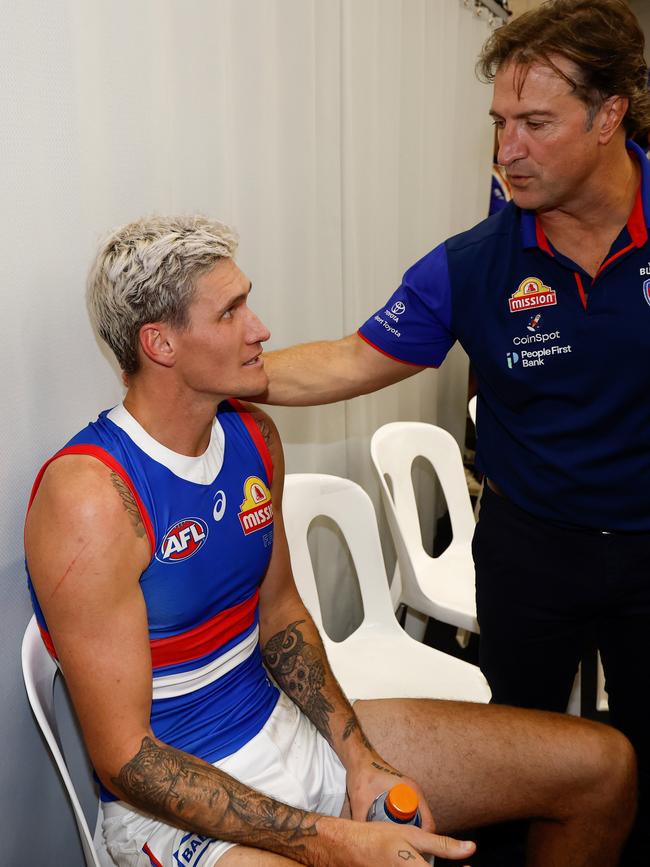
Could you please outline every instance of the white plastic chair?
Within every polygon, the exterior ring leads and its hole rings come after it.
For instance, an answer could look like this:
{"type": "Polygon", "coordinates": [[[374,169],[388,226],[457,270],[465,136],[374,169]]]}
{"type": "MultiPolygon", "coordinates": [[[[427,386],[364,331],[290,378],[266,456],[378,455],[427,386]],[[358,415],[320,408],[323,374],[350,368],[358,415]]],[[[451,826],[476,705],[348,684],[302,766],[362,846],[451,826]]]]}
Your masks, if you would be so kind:
{"type": "Polygon", "coordinates": [[[22,645],[22,669],[25,686],[29,702],[39,727],[49,747],[63,782],[73,810],[78,829],[87,867],[114,867],[114,863],[105,849],[101,832],[101,815],[98,811],[95,833],[97,845],[92,837],[65,760],[56,721],[56,712],[54,700],[54,681],[59,669],[45,648],[34,616],[32,616],[24,634],[22,645]]]}
{"type": "Polygon", "coordinates": [[[376,431],[371,440],[371,456],[379,480],[384,507],[397,555],[401,585],[393,598],[404,604],[413,612],[420,612],[420,631],[407,621],[407,629],[412,636],[422,638],[427,616],[473,633],[479,633],[476,611],[474,567],[471,550],[475,521],[459,448],[451,434],[437,426],[421,422],[393,422],[383,426],[376,431]],[[453,539],[441,556],[431,557],[423,547],[415,493],[411,473],[413,462],[422,455],[434,468],[444,494],[451,522],[453,539]]]}
{"type": "Polygon", "coordinates": [[[476,429],[476,423],[477,401],[477,395],[473,395],[469,400],[468,405],[468,413],[473,424],[476,429]]]}
{"type": "Polygon", "coordinates": [[[320,474],[289,474],[286,478],[283,511],[293,570],[298,589],[321,634],[331,666],[345,693],[352,699],[400,697],[430,697],[488,702],[491,693],[484,678],[475,666],[415,641],[402,630],[395,617],[390,595],[374,508],[368,495],[354,482],[338,477],[320,474]],[[313,564],[308,545],[308,529],[318,516],[326,516],[339,527],[348,546],[357,575],[363,607],[363,621],[352,634],[340,642],[332,640],[324,630],[313,564]]]}

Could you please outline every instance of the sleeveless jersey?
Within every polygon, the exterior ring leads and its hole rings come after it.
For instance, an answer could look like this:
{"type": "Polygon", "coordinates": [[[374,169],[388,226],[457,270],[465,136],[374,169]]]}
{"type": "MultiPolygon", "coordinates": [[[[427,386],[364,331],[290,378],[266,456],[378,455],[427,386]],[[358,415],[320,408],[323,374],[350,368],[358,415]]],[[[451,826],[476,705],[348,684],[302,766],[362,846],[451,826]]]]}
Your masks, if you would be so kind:
{"type": "MultiPolygon", "coordinates": [[[[122,478],[137,502],[152,550],[151,561],[139,579],[146,605],[153,672],[152,731],[162,741],[212,763],[238,749],[259,732],[274,708],[279,694],[263,667],[258,638],[258,588],[270,559],[273,536],[273,509],[270,491],[272,468],[270,454],[253,418],[234,400],[219,405],[207,451],[198,458],[180,456],[155,441],[121,405],[102,413],[42,467],[34,485],[30,506],[48,463],[65,454],[94,455],[122,478]]],[[[39,628],[49,652],[57,656],[28,574],[28,581],[39,628]]],[[[113,797],[103,789],[104,799],[113,797]]]]}

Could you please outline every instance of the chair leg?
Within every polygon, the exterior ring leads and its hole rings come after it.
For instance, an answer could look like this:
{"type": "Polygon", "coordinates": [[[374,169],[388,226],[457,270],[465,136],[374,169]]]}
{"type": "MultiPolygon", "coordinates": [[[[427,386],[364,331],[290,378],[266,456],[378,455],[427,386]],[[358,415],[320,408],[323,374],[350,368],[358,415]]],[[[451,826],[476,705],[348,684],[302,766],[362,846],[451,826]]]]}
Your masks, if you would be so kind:
{"type": "Polygon", "coordinates": [[[424,638],[428,621],[428,616],[407,606],[404,628],[408,635],[421,643],[424,638]]]}
{"type": "Polygon", "coordinates": [[[575,677],[573,686],[567,708],[567,713],[572,715],[579,716],[581,715],[581,667],[579,667],[575,677]]]}
{"type": "Polygon", "coordinates": [[[607,711],[609,710],[608,697],[605,687],[605,678],[600,653],[597,654],[597,682],[596,709],[600,712],[607,711]]]}
{"type": "Polygon", "coordinates": [[[468,647],[470,639],[471,633],[469,630],[462,628],[458,628],[456,632],[456,640],[459,646],[464,649],[468,647]]]}

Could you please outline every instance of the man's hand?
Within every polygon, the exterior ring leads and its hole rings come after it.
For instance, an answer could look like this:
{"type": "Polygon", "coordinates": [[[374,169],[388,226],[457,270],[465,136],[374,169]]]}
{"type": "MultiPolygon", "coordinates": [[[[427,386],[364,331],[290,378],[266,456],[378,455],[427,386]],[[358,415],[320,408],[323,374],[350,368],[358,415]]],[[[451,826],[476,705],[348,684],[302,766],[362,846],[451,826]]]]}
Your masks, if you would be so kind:
{"type": "Polygon", "coordinates": [[[470,857],[475,850],[474,844],[468,841],[461,841],[427,832],[414,826],[375,822],[353,822],[349,820],[320,818],[317,824],[320,831],[330,844],[324,859],[317,862],[324,867],[373,867],[378,864],[384,867],[403,867],[427,864],[426,856],[433,855],[452,860],[460,860],[470,857]],[[325,826],[335,822],[337,826],[329,828],[325,826]]]}
{"type": "MultiPolygon", "coordinates": [[[[435,834],[435,822],[422,790],[415,780],[402,774],[384,760],[373,750],[368,750],[365,759],[347,773],[347,787],[352,819],[361,822],[365,822],[370,807],[375,798],[399,782],[408,785],[416,791],[422,823],[421,831],[414,826],[395,823],[366,823],[372,826],[387,826],[401,833],[400,840],[409,844],[387,852],[388,859],[392,858],[397,860],[378,861],[374,863],[399,864],[405,861],[411,861],[415,864],[423,863],[423,859],[412,849],[450,859],[462,859],[472,854],[475,848],[473,843],[435,834]],[[421,832],[414,838],[405,832],[412,830],[421,832]]],[[[393,834],[387,846],[401,845],[393,834]]]]}
{"type": "Polygon", "coordinates": [[[370,807],[376,797],[399,783],[406,784],[416,791],[422,820],[422,828],[432,833],[435,831],[435,823],[424,795],[418,783],[411,778],[403,775],[396,769],[386,762],[373,750],[369,750],[363,760],[347,771],[347,788],[352,818],[358,821],[365,821],[370,807]]]}

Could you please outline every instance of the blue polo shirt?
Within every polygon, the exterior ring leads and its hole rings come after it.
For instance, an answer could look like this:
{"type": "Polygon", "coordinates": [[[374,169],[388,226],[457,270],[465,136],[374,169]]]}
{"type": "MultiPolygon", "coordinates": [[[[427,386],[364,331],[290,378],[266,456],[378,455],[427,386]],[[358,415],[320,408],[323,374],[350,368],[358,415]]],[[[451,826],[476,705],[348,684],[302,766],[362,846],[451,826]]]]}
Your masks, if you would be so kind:
{"type": "Polygon", "coordinates": [[[437,367],[457,339],[470,357],[478,382],[477,464],[515,504],[540,518],[567,525],[622,531],[650,531],[650,247],[647,228],[650,224],[650,165],[642,150],[630,141],[627,146],[642,166],[642,179],[632,213],[593,280],[582,268],[552,248],[533,212],[523,211],[511,203],[499,213],[435,248],[406,272],[401,285],[384,306],[359,329],[360,336],[383,353],[406,363],[437,367]]]}

